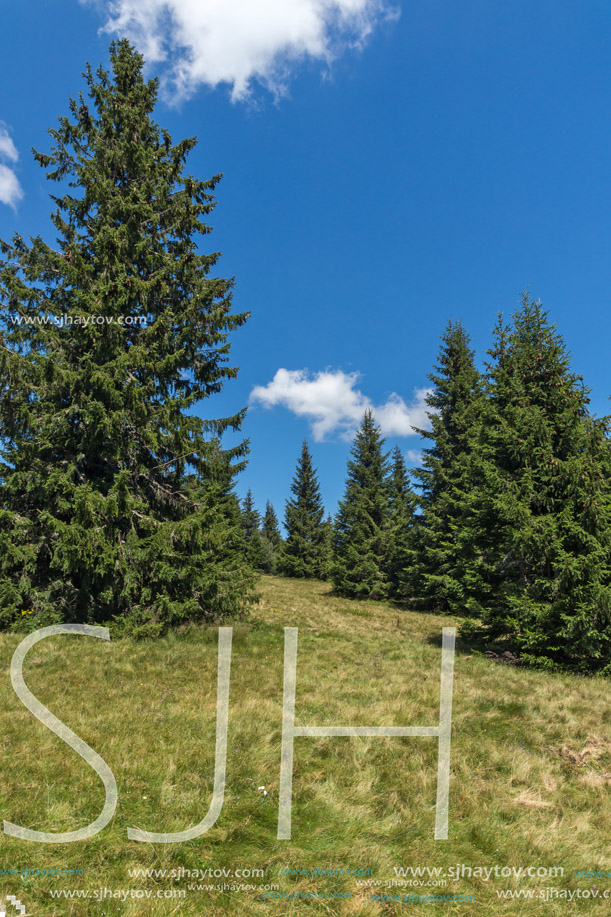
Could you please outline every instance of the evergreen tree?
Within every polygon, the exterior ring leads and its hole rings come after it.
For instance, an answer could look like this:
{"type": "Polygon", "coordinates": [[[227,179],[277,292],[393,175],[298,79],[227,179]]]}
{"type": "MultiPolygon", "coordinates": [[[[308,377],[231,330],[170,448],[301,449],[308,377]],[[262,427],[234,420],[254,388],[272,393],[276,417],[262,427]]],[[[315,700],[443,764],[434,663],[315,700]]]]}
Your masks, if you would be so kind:
{"type": "Polygon", "coordinates": [[[260,533],[260,552],[258,560],[259,569],[264,573],[272,575],[277,572],[278,556],[272,545],[267,538],[265,534],[260,533]]]}
{"type": "Polygon", "coordinates": [[[396,599],[405,599],[409,597],[410,567],[413,557],[413,535],[415,520],[416,498],[411,488],[408,474],[401,450],[396,446],[392,453],[392,463],[389,482],[389,516],[385,566],[389,584],[389,595],[396,599]]]}
{"type": "Polygon", "coordinates": [[[256,569],[261,569],[264,564],[264,547],[260,530],[261,520],[260,513],[256,510],[252,493],[249,489],[243,503],[242,512],[242,522],[246,547],[246,558],[251,566],[256,569]]]}
{"type": "Polygon", "coordinates": [[[262,532],[275,550],[280,550],[282,543],[282,538],[279,527],[277,516],[273,506],[270,501],[267,501],[262,526],[262,532]]]}
{"type": "Polygon", "coordinates": [[[423,467],[413,473],[420,486],[419,505],[421,510],[413,536],[413,550],[409,572],[402,584],[404,591],[411,591],[428,610],[465,614],[468,604],[468,548],[463,552],[457,550],[457,538],[461,528],[466,496],[471,490],[473,452],[477,445],[483,400],[480,374],[476,368],[468,334],[460,322],[450,321],[442,336],[437,365],[429,377],[433,387],[426,398],[431,429],[416,431],[432,444],[424,450],[423,467]]]}
{"type": "Polygon", "coordinates": [[[321,578],[326,579],[330,578],[333,560],[334,528],[334,522],[330,513],[323,524],[324,528],[324,564],[322,576],[321,578]]]}
{"type": "Polygon", "coordinates": [[[283,543],[276,514],[272,504],[268,500],[266,504],[266,509],[261,528],[261,542],[262,546],[261,565],[262,571],[268,574],[276,574],[278,567],[283,543]]]}
{"type": "Polygon", "coordinates": [[[351,449],[351,458],[348,463],[346,487],[344,497],[340,503],[335,523],[334,540],[334,558],[331,571],[331,579],[335,590],[338,594],[359,598],[384,598],[388,593],[389,587],[385,563],[389,513],[388,456],[383,452],[384,440],[374,420],[372,412],[368,410],[365,414],[351,449]]]}
{"type": "Polygon", "coordinates": [[[244,500],[242,509],[243,517],[243,525],[245,536],[248,540],[252,539],[255,534],[259,532],[261,521],[260,513],[255,508],[253,495],[251,490],[249,489],[244,500]]]}
{"type": "Polygon", "coordinates": [[[484,582],[479,604],[486,635],[510,638],[526,661],[541,664],[565,663],[582,668],[611,669],[611,531],[610,450],[608,422],[590,417],[588,391],[579,376],[572,372],[566,346],[540,304],[525,296],[510,328],[498,323],[489,366],[489,394],[478,462],[478,482],[469,495],[463,542],[470,543],[472,556],[478,558],[478,577],[484,582]]]}
{"type": "Polygon", "coordinates": [[[323,522],[324,509],[317,474],[305,439],[291,486],[292,497],[286,502],[285,517],[285,526],[287,533],[281,561],[283,573],[288,576],[299,577],[322,578],[325,573],[325,530],[323,522]]]}
{"type": "Polygon", "coordinates": [[[225,430],[239,430],[245,411],[217,420],[203,420],[193,414],[194,405],[216,394],[237,369],[228,366],[229,334],[248,318],[231,310],[232,281],[210,275],[220,255],[198,253],[196,242],[211,230],[204,220],[214,207],[213,192],[220,176],[202,182],[185,172],[186,159],[197,141],[193,138],[176,143],[152,119],[159,83],[142,78],[143,59],[125,40],[110,46],[111,71],[86,69],[87,96],[70,101],[70,116],[60,117],[50,154],[34,154],[50,180],[70,186],[55,202],[52,218],[58,236],[55,248],[37,237],[27,242],[19,235],[0,245],[0,379],[0,601],[4,626],[21,619],[22,608],[34,609],[31,626],[67,621],[116,621],[136,632],[154,634],[185,619],[212,619],[240,612],[251,590],[252,576],[241,555],[242,538],[232,482],[248,451],[246,442],[224,451],[219,440],[225,430]]]}

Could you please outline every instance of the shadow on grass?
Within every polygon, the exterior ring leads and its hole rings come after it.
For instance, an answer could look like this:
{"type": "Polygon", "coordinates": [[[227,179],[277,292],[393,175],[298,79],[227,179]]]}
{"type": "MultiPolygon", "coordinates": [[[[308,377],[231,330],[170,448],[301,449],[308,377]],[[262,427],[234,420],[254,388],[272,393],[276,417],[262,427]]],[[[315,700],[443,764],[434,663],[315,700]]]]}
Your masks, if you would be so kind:
{"type": "MultiPolygon", "coordinates": [[[[455,648],[457,652],[464,656],[479,655],[489,658],[496,662],[516,666],[522,666],[526,664],[520,657],[516,646],[506,637],[493,637],[484,633],[470,632],[462,634],[458,628],[455,648]]],[[[439,634],[432,634],[425,639],[429,644],[441,649],[442,643],[441,629],[439,634]]]]}

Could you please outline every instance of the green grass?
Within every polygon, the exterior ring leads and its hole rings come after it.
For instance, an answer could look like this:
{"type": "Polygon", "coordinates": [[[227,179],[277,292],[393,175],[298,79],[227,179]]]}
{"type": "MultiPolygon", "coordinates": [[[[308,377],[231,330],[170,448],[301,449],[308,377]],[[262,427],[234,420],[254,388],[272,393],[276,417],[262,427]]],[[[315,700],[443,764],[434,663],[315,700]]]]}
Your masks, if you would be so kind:
{"type": "MultiPolygon", "coordinates": [[[[225,802],[218,821],[206,835],[184,844],[152,845],[128,841],[126,827],[177,832],[200,822],[210,805],[214,770],[216,704],[217,628],[192,628],[155,642],[106,642],[75,636],[53,637],[33,648],[24,665],[24,679],[35,695],[106,760],[116,776],[120,798],[113,822],[94,838],[74,844],[35,844],[2,835],[2,869],[83,869],[83,876],[39,877],[0,876],[1,893],[18,895],[29,914],[42,917],[127,915],[327,915],[447,914],[480,915],[610,913],[609,901],[513,901],[496,898],[498,889],[611,889],[611,879],[574,879],[573,869],[611,869],[609,845],[611,766],[609,682],[502,666],[457,644],[455,672],[450,795],[450,838],[434,841],[437,752],[434,738],[297,738],[295,747],[291,841],[276,840],[282,716],[283,627],[299,626],[296,723],[314,725],[436,725],[438,719],[441,628],[455,620],[405,611],[381,603],[351,602],[331,596],[327,584],[266,577],[261,582],[262,599],[248,623],[234,626],[225,802]],[[461,863],[473,866],[563,866],[565,877],[543,879],[465,878],[441,888],[376,889],[383,893],[429,892],[475,895],[475,902],[412,904],[372,901],[372,888],[357,887],[354,877],[313,878],[281,876],[282,868],[371,869],[374,879],[394,878],[393,866],[450,866],[461,863]],[[189,883],[216,884],[223,879],[134,878],[131,868],[182,868],[265,869],[264,878],[225,880],[278,885],[282,891],[352,893],[347,899],[264,900],[258,892],[191,891],[181,900],[51,899],[51,889],[186,889],[189,883]]],[[[38,830],[63,831],[79,828],[96,818],[103,805],[103,787],[93,770],[23,707],[10,685],[9,663],[19,637],[0,637],[3,664],[0,798],[3,819],[38,830]]]]}

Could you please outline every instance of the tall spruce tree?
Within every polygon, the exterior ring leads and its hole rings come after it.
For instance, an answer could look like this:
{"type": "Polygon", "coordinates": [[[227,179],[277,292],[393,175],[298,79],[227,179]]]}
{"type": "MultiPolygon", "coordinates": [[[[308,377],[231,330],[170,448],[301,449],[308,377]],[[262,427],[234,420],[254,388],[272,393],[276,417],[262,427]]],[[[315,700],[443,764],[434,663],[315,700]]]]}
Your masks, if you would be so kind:
{"type": "Polygon", "coordinates": [[[313,465],[310,451],[306,439],[304,441],[291,486],[292,497],[287,501],[285,511],[285,526],[287,533],[281,560],[281,569],[285,575],[294,577],[323,578],[325,574],[325,530],[323,520],[324,510],[317,473],[313,465]]]}
{"type": "Polygon", "coordinates": [[[276,551],[280,550],[282,543],[282,538],[276,513],[273,506],[270,501],[266,501],[266,510],[263,519],[261,530],[264,535],[276,551]]]}
{"type": "Polygon", "coordinates": [[[388,595],[389,585],[386,570],[386,555],[389,515],[388,457],[383,451],[384,443],[379,427],[375,423],[372,412],[367,410],[355,437],[348,466],[345,492],[336,516],[334,535],[334,557],[331,570],[331,580],[337,594],[359,598],[382,598],[388,595]]]}
{"type": "Polygon", "coordinates": [[[261,569],[264,564],[264,548],[260,529],[261,523],[261,517],[259,512],[255,507],[252,491],[249,489],[244,500],[242,508],[242,520],[246,549],[246,557],[250,565],[256,569],[261,569]]]}
{"type": "Polygon", "coordinates": [[[525,295],[509,329],[499,322],[488,368],[489,393],[478,461],[478,480],[468,497],[468,514],[461,538],[478,562],[477,576],[483,583],[480,601],[482,622],[487,636],[508,637],[526,661],[541,664],[565,663],[580,669],[611,669],[611,459],[608,420],[592,418],[588,411],[589,391],[572,369],[564,342],[541,305],[525,295]]]}
{"type": "Polygon", "coordinates": [[[261,568],[265,573],[272,574],[276,573],[277,571],[282,549],[283,543],[276,514],[273,505],[267,500],[266,508],[261,527],[262,558],[261,563],[261,568]]]}
{"type": "Polygon", "coordinates": [[[211,231],[205,220],[215,206],[213,192],[220,176],[203,182],[184,171],[195,137],[174,144],[168,132],[152,121],[159,83],[143,79],[143,59],[125,40],[110,46],[110,71],[85,69],[87,94],[70,101],[70,112],[51,132],[52,152],[34,154],[50,180],[62,183],[51,218],[58,234],[55,247],[37,237],[28,242],[18,235],[0,245],[1,371],[0,406],[0,585],[1,623],[12,625],[25,607],[35,612],[25,617],[30,626],[67,621],[118,621],[138,633],[155,634],[180,620],[217,618],[239,612],[251,591],[252,576],[242,557],[242,537],[233,481],[247,454],[247,443],[221,449],[223,431],[240,429],[244,411],[219,419],[199,419],[191,409],[212,396],[237,372],[228,363],[230,333],[245,322],[248,314],[231,312],[232,281],[210,275],[220,255],[199,253],[197,239],[211,231]]]}
{"type": "Polygon", "coordinates": [[[389,480],[389,517],[385,564],[389,587],[389,595],[393,598],[403,600],[411,597],[410,592],[411,573],[410,566],[413,560],[413,543],[416,507],[416,497],[411,487],[409,477],[403,456],[399,447],[395,447],[391,455],[392,462],[389,480]]]}
{"type": "Polygon", "coordinates": [[[483,400],[480,374],[477,370],[469,336],[460,322],[449,321],[443,334],[435,371],[428,375],[433,387],[426,398],[431,429],[416,431],[432,444],[423,452],[423,466],[414,472],[420,491],[419,500],[420,512],[413,535],[413,550],[410,567],[402,588],[419,599],[423,606],[432,611],[465,613],[468,603],[467,546],[465,552],[457,551],[457,538],[461,529],[466,497],[471,488],[473,452],[477,445],[483,400]]]}
{"type": "Polygon", "coordinates": [[[243,515],[243,526],[245,535],[247,539],[252,539],[255,534],[260,531],[261,517],[255,506],[252,492],[249,488],[244,500],[242,509],[243,515]]]}

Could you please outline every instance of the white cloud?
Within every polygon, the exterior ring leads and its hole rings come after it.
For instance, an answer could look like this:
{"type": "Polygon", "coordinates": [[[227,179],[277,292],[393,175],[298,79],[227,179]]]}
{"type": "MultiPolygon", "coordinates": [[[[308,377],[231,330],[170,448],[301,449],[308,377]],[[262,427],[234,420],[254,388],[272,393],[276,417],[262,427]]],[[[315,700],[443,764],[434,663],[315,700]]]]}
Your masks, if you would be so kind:
{"type": "Polygon", "coordinates": [[[409,449],[405,454],[406,459],[413,465],[422,465],[424,456],[423,453],[417,450],[413,450],[409,449]]]}
{"type": "MultiPolygon", "coordinates": [[[[165,63],[165,87],[179,98],[188,97],[202,84],[214,87],[223,82],[232,86],[232,99],[237,100],[248,96],[254,80],[264,84],[277,96],[285,90],[290,68],[307,57],[329,63],[346,49],[362,47],[381,20],[397,18],[399,14],[393,0],[102,0],[109,15],[103,30],[129,37],[144,54],[149,64],[165,63]]],[[[80,0],[84,3],[99,5],[101,0],[80,0]]]]}
{"type": "Polygon", "coordinates": [[[0,155],[12,162],[16,162],[18,159],[18,153],[12,139],[9,134],[5,124],[0,121],[0,155]]]}
{"type": "Polygon", "coordinates": [[[16,175],[12,169],[0,163],[0,202],[10,206],[15,209],[16,205],[23,196],[23,192],[16,175]]]}
{"type": "Polygon", "coordinates": [[[402,397],[394,393],[390,395],[386,403],[374,409],[376,419],[385,435],[406,436],[414,435],[413,427],[428,429],[429,423],[426,411],[427,409],[425,399],[428,389],[415,389],[414,399],[411,405],[407,405],[402,397]]]}
{"type": "Polygon", "coordinates": [[[268,385],[255,387],[251,392],[250,401],[267,407],[284,406],[295,414],[309,420],[315,440],[320,441],[333,432],[350,438],[361,420],[366,409],[371,409],[384,435],[405,436],[415,436],[412,426],[428,429],[429,425],[424,398],[428,389],[415,389],[413,402],[409,405],[399,395],[392,393],[384,404],[375,406],[368,397],[356,387],[359,377],[359,373],[345,373],[341,371],[322,371],[311,376],[307,370],[288,370],[281,367],[268,385]]]}
{"type": "MultiPolygon", "coordinates": [[[[15,209],[16,205],[23,196],[23,192],[15,172],[8,166],[0,162],[0,202],[10,206],[15,209]]],[[[5,124],[0,121],[0,159],[5,159],[14,164],[18,159],[18,153],[12,139],[9,134],[5,124]]]]}

